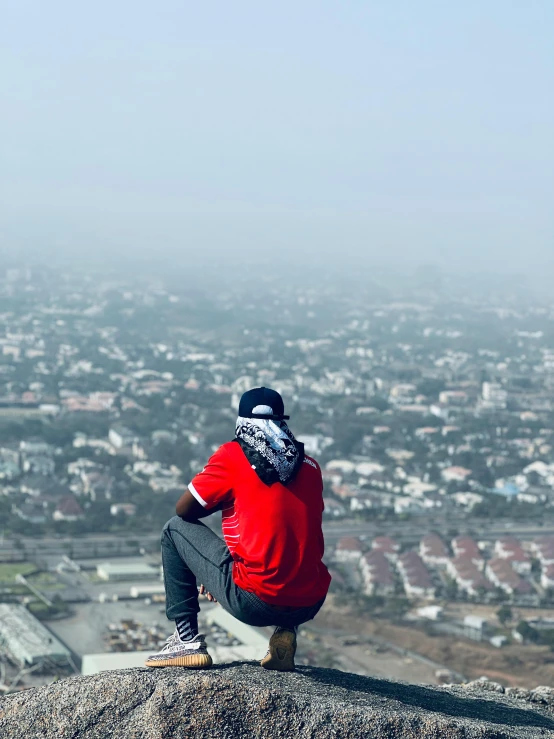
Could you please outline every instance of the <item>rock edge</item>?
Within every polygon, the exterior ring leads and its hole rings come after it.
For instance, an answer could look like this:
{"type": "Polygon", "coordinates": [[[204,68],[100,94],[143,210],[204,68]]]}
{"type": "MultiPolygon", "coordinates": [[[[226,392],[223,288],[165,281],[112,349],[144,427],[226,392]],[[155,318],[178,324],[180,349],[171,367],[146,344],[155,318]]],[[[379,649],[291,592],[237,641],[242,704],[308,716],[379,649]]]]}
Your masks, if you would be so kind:
{"type": "Polygon", "coordinates": [[[181,668],[138,669],[104,672],[93,676],[69,678],[49,686],[7,696],[0,699],[0,736],[12,739],[171,739],[213,738],[224,739],[262,739],[370,737],[381,739],[443,738],[448,739],[529,739],[537,737],[554,737],[554,700],[550,689],[536,689],[534,699],[525,700],[476,682],[463,686],[437,687],[412,685],[319,668],[301,667],[296,672],[283,674],[262,670],[257,663],[234,663],[203,671],[188,671],[181,668]]]}

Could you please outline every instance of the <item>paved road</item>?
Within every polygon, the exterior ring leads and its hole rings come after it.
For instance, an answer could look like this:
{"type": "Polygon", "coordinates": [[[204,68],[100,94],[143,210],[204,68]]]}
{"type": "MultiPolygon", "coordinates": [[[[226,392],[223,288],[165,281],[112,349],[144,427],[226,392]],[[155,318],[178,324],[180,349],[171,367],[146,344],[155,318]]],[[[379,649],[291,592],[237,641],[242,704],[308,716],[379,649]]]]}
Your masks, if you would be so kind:
{"type": "Polygon", "coordinates": [[[64,555],[68,555],[73,559],[96,558],[103,558],[108,559],[115,556],[130,556],[138,554],[140,547],[149,550],[155,550],[159,548],[159,533],[151,535],[134,536],[127,534],[123,536],[107,534],[103,535],[55,538],[57,537],[31,538],[18,537],[15,541],[7,539],[0,540],[0,561],[35,560],[46,560],[46,564],[50,565],[52,560],[57,561],[64,555]]]}
{"type": "MultiPolygon", "coordinates": [[[[527,538],[554,534],[554,520],[545,520],[543,526],[536,523],[478,521],[452,517],[445,525],[444,519],[422,518],[408,521],[365,522],[348,520],[324,522],[325,539],[328,548],[333,547],[339,539],[345,536],[358,536],[370,538],[379,535],[387,534],[402,542],[415,544],[429,530],[457,529],[462,533],[472,533],[480,539],[493,540],[500,536],[506,535],[527,538]]],[[[96,558],[106,558],[137,555],[140,548],[150,551],[159,551],[159,532],[149,534],[126,535],[101,534],[71,538],[67,537],[19,537],[15,540],[0,538],[0,561],[43,560],[48,566],[58,561],[65,554],[75,559],[96,558]]]]}
{"type": "MultiPolygon", "coordinates": [[[[328,546],[335,544],[337,540],[344,536],[365,536],[369,538],[380,535],[389,535],[395,539],[409,543],[419,541],[424,534],[432,529],[441,531],[442,527],[431,519],[420,519],[422,520],[399,522],[381,522],[377,524],[373,522],[345,521],[329,522],[324,525],[325,540],[328,546]]],[[[458,529],[460,533],[471,533],[480,539],[489,540],[494,540],[500,536],[507,535],[529,539],[539,536],[554,535],[554,521],[545,522],[544,526],[539,526],[535,523],[531,524],[524,524],[517,522],[499,522],[493,523],[462,519],[448,520],[448,528],[458,529]]]]}

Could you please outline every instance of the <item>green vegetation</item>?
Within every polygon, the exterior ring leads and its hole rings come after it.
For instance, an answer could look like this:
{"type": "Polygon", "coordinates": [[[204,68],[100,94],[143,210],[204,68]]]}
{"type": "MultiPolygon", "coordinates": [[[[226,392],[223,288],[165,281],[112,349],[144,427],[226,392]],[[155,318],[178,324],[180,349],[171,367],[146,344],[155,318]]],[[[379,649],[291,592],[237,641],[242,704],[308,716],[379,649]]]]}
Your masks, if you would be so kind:
{"type": "Polygon", "coordinates": [[[26,562],[22,563],[0,563],[0,583],[13,583],[13,582],[18,574],[27,575],[36,572],[36,567],[33,563],[26,562]]]}
{"type": "Polygon", "coordinates": [[[554,652],[554,629],[537,629],[533,627],[525,621],[520,621],[517,626],[516,629],[526,641],[536,644],[539,644],[547,646],[554,652]]]}
{"type": "Polygon", "coordinates": [[[29,583],[41,591],[46,591],[63,590],[65,586],[61,583],[53,573],[47,572],[38,572],[33,574],[27,578],[29,583]]]}
{"type": "Polygon", "coordinates": [[[472,512],[475,516],[483,518],[499,519],[506,518],[516,521],[523,520],[535,519],[543,517],[544,513],[542,506],[510,499],[498,494],[483,494],[483,501],[479,503],[473,508],[472,512]]]}
{"type": "Polygon", "coordinates": [[[511,621],[513,617],[513,613],[511,608],[507,605],[502,605],[496,612],[497,617],[501,624],[504,625],[509,621],[511,621]]]}
{"type": "Polygon", "coordinates": [[[68,607],[57,594],[53,599],[52,606],[47,606],[43,601],[35,601],[29,604],[28,608],[31,613],[40,619],[45,619],[58,617],[67,614],[68,607]]]}
{"type": "Polygon", "coordinates": [[[526,622],[527,621],[521,620],[518,624],[516,628],[517,632],[522,636],[524,640],[534,643],[538,643],[540,636],[539,631],[526,622]]]}

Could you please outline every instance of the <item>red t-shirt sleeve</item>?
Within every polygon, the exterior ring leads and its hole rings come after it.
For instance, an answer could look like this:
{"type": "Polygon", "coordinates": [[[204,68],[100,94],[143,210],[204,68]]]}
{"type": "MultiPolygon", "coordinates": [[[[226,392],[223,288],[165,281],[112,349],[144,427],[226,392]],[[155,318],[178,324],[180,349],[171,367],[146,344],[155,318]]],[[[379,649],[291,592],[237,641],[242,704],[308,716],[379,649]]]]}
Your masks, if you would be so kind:
{"type": "Polygon", "coordinates": [[[230,462],[228,455],[221,446],[212,456],[207,463],[202,472],[198,473],[189,484],[188,488],[191,493],[202,506],[208,509],[213,508],[232,499],[231,485],[230,462]]]}

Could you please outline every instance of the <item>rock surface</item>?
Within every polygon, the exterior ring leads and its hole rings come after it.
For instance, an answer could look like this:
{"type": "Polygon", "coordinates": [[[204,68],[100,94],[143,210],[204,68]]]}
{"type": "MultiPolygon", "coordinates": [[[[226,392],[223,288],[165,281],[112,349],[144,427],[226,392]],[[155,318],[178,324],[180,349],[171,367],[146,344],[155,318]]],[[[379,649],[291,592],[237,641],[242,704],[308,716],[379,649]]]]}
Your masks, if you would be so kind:
{"type": "Polygon", "coordinates": [[[490,690],[479,691],[478,686],[438,688],[410,685],[319,668],[301,667],[294,673],[282,674],[264,671],[256,664],[233,663],[204,671],[187,671],[181,668],[140,669],[106,672],[87,677],[73,677],[46,687],[6,696],[0,700],[0,738],[8,739],[173,739],[216,738],[220,739],[359,738],[406,739],[517,738],[554,737],[554,713],[550,704],[550,695],[541,690],[534,701],[520,699],[490,690]]]}

